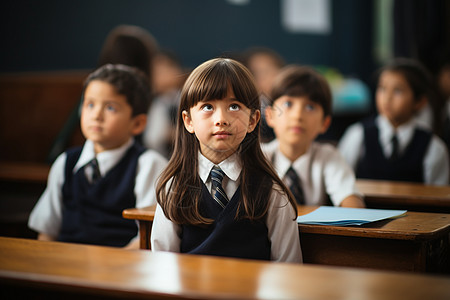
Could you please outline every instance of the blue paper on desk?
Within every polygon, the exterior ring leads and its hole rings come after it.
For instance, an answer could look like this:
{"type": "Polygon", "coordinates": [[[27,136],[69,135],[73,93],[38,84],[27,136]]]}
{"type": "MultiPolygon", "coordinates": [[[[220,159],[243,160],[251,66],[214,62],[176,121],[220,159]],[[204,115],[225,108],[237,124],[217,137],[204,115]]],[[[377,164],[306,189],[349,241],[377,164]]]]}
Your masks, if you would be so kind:
{"type": "Polygon", "coordinates": [[[358,225],[362,225],[368,223],[400,216],[408,211],[404,210],[392,210],[378,209],[356,208],[349,208],[326,206],[322,206],[310,213],[302,216],[297,217],[297,222],[300,224],[323,225],[341,226],[358,225]]]}

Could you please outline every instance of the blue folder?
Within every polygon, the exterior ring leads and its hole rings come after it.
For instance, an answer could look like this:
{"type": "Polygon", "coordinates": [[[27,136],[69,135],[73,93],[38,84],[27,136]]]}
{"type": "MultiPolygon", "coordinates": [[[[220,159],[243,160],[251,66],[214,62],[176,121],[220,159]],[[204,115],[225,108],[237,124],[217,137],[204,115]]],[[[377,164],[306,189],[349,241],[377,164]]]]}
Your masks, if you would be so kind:
{"type": "Polygon", "coordinates": [[[357,208],[349,208],[326,206],[322,206],[310,213],[302,216],[297,217],[297,222],[300,224],[327,225],[338,226],[361,225],[381,220],[393,218],[401,216],[407,212],[406,210],[391,210],[379,209],[357,208]]]}

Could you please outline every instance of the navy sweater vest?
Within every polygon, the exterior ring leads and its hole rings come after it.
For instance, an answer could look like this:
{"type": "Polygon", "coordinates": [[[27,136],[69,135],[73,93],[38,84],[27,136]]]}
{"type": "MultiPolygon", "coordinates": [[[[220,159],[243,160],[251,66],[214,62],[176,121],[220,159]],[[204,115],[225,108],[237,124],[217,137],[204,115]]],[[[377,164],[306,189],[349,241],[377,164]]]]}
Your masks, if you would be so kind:
{"type": "Polygon", "coordinates": [[[431,140],[432,134],[420,129],[415,129],[413,137],[410,143],[407,147],[402,155],[395,161],[391,161],[385,157],[379,142],[379,132],[374,120],[373,119],[363,122],[364,130],[364,139],[365,155],[358,164],[356,174],[358,178],[376,179],[398,181],[424,182],[424,176],[423,163],[425,155],[431,140]]]}
{"type": "Polygon", "coordinates": [[[135,207],[136,202],[134,190],[138,158],[146,150],[141,146],[135,143],[126,153],[122,159],[107,174],[94,184],[89,183],[84,172],[84,168],[80,168],[74,175],[72,171],[82,151],[81,147],[67,151],[67,160],[65,170],[65,181],[63,187],[63,200],[62,225],[58,239],[60,241],[111,246],[121,247],[127,245],[133,237],[137,235],[138,229],[135,221],[124,219],[121,212],[126,208],[135,207]]]}
{"type": "Polygon", "coordinates": [[[181,252],[185,253],[210,255],[263,260],[270,260],[271,254],[271,245],[268,236],[268,229],[264,220],[256,221],[251,221],[247,219],[235,219],[238,205],[241,198],[240,187],[236,192],[230,201],[224,209],[215,202],[204,184],[202,190],[202,200],[200,204],[200,211],[203,216],[214,220],[213,224],[205,226],[182,225],[181,252]]]}

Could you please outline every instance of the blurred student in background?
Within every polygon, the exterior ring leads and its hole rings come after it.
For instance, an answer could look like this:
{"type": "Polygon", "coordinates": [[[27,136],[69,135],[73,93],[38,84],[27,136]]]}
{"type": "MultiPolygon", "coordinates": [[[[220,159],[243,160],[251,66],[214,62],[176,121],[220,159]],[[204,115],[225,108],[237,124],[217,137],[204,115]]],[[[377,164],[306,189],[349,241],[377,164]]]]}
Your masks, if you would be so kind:
{"type": "Polygon", "coordinates": [[[143,135],[143,141],[144,145],[159,152],[169,159],[173,149],[176,124],[176,116],[180,99],[180,90],[185,80],[187,72],[184,71],[182,64],[175,53],[167,50],[161,50],[153,57],[152,72],[152,84],[154,92],[154,97],[151,108],[148,115],[149,121],[143,135]]]}
{"type": "MultiPolygon", "coordinates": [[[[113,28],[108,34],[104,41],[97,63],[97,68],[107,64],[121,64],[131,66],[140,70],[151,80],[152,75],[151,71],[153,58],[158,49],[158,45],[156,39],[144,28],[132,25],[120,25],[113,28]]],[[[80,123],[80,117],[82,100],[79,104],[75,107],[64,125],[61,129],[52,146],[47,159],[49,163],[53,163],[57,156],[63,152],[66,148],[69,140],[76,128],[80,123]]],[[[140,141],[141,137],[135,137],[140,141]]]]}
{"type": "Polygon", "coordinates": [[[325,78],[316,71],[309,67],[291,65],[283,69],[275,79],[271,94],[271,103],[266,110],[266,118],[268,125],[274,129],[276,139],[267,144],[263,144],[262,149],[280,177],[291,190],[299,205],[330,205],[349,207],[365,207],[362,197],[356,192],[354,172],[338,152],[335,147],[329,144],[314,142],[318,135],[327,131],[331,123],[332,98],[330,88],[325,78]]]}
{"type": "Polygon", "coordinates": [[[274,132],[267,124],[264,111],[270,102],[269,97],[274,79],[277,75],[281,68],[285,66],[285,62],[281,55],[269,48],[263,47],[252,47],[244,52],[242,60],[244,64],[248,68],[255,78],[255,82],[261,99],[261,111],[262,115],[261,124],[261,138],[263,142],[267,142],[275,138],[274,132]]]}
{"type": "Polygon", "coordinates": [[[133,67],[107,64],[101,67],[89,75],[84,86],[81,116],[81,128],[87,142],[82,146],[70,149],[58,156],[51,168],[46,189],[31,213],[29,220],[29,227],[38,232],[38,240],[55,240],[65,242],[135,248],[139,247],[138,228],[136,222],[122,218],[122,211],[127,208],[148,206],[156,203],[155,184],[167,161],[155,151],[147,150],[134,139],[145,129],[151,95],[149,81],[143,72],[133,67]]]}
{"type": "Polygon", "coordinates": [[[339,143],[339,149],[347,161],[355,170],[357,178],[365,178],[385,180],[420,182],[435,185],[447,185],[449,181],[449,160],[446,146],[440,138],[419,124],[415,118],[416,114],[436,95],[432,78],[424,66],[415,60],[403,58],[397,58],[382,68],[379,75],[376,93],[376,104],[379,116],[352,125],[347,129],[339,143]]]}

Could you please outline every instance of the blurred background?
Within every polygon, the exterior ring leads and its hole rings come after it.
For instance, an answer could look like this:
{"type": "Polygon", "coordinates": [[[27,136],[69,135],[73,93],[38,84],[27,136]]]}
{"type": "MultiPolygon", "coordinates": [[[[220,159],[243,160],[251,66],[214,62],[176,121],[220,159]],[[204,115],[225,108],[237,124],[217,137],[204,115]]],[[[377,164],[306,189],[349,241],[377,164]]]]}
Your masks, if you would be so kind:
{"type": "Polygon", "coordinates": [[[89,69],[95,67],[104,39],[110,30],[118,24],[131,24],[143,27],[151,33],[162,47],[170,49],[177,53],[184,65],[191,68],[208,59],[226,53],[242,51],[251,46],[264,46],[274,49],[289,63],[296,63],[327,66],[339,70],[342,74],[368,80],[375,67],[393,55],[413,56],[425,61],[430,68],[436,68],[437,58],[449,43],[450,22],[448,0],[368,0],[364,1],[352,0],[200,0],[86,0],[68,1],[46,0],[41,1],[23,0],[3,1],[0,15],[2,43],[0,61],[0,72],[82,69],[89,69]],[[312,21],[295,22],[296,18],[308,18],[312,21]]]}

